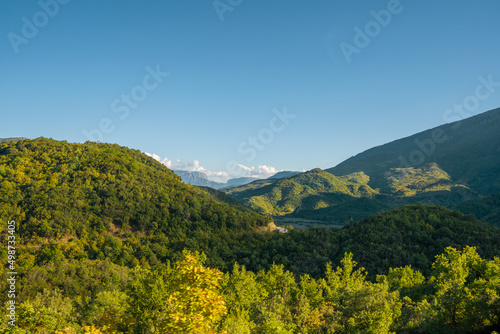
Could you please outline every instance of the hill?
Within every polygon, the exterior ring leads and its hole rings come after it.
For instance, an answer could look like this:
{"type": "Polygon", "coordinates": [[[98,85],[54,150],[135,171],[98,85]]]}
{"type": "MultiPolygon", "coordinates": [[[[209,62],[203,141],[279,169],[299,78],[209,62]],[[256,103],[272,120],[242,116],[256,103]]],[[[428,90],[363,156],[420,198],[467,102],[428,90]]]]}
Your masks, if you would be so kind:
{"type": "Polygon", "coordinates": [[[456,184],[462,185],[481,195],[487,195],[500,192],[500,131],[500,109],[496,109],[456,122],[447,124],[370,149],[355,156],[326,171],[338,176],[349,174],[362,171],[370,177],[370,187],[379,188],[383,192],[393,193],[395,189],[391,187],[391,183],[386,173],[392,174],[395,169],[402,169],[421,168],[427,164],[432,163],[446,173],[444,177],[456,184]]]}
{"type": "MultiPolygon", "coordinates": [[[[141,262],[147,266],[173,259],[184,247],[207,248],[207,253],[213,252],[212,259],[222,266],[226,263],[220,257],[218,247],[207,247],[221,232],[230,239],[245,231],[252,231],[255,227],[267,225],[270,219],[251,212],[243,212],[210,196],[204,191],[193,186],[184,184],[180,178],[162,164],[138,151],[115,145],[94,143],[74,144],[41,138],[0,144],[0,190],[1,196],[0,217],[20,222],[18,234],[25,244],[31,244],[33,264],[41,264],[59,257],[74,259],[106,259],[117,264],[134,266],[141,262]],[[48,249],[46,253],[34,251],[39,248],[48,249]]],[[[6,256],[5,248],[1,256],[6,256]]],[[[2,232],[6,231],[3,225],[2,232]]]]}
{"type": "Polygon", "coordinates": [[[276,180],[265,180],[251,183],[242,187],[232,188],[226,191],[228,195],[240,201],[258,212],[273,215],[279,215],[288,214],[302,210],[308,210],[324,208],[342,203],[354,198],[365,197],[373,197],[377,192],[369,187],[366,183],[367,179],[360,174],[338,177],[319,169],[315,169],[311,171],[276,180]]]}
{"type": "MultiPolygon", "coordinates": [[[[420,204],[407,205],[369,216],[357,222],[351,222],[339,230],[324,228],[316,228],[293,230],[286,234],[275,236],[255,251],[259,253],[253,258],[252,269],[265,267],[265,261],[273,261],[284,264],[286,268],[297,274],[309,274],[315,277],[321,277],[326,262],[339,263],[346,252],[352,252],[356,261],[370,273],[370,279],[375,280],[377,274],[382,274],[391,268],[409,265],[427,275],[432,271],[431,265],[437,255],[443,252],[447,246],[462,249],[466,246],[475,246],[481,256],[491,259],[500,255],[500,228],[478,220],[471,215],[465,215],[455,210],[450,210],[440,206],[432,206],[420,204]],[[266,254],[273,254],[272,259],[266,254]]],[[[241,258],[240,263],[247,263],[245,258],[241,258]]]]}
{"type": "Polygon", "coordinates": [[[341,231],[341,249],[358,254],[357,260],[368,268],[373,274],[382,273],[391,266],[404,266],[409,265],[427,274],[430,273],[430,266],[436,255],[440,254],[447,246],[462,249],[467,245],[477,247],[478,252],[483,256],[489,258],[500,255],[500,229],[487,223],[481,222],[473,217],[438,206],[429,206],[418,204],[404,206],[365,218],[356,223],[350,224],[341,231]]]}
{"type": "MultiPolygon", "coordinates": [[[[315,170],[276,181],[269,180],[254,182],[243,187],[236,187],[224,192],[230,196],[253,208],[258,212],[273,215],[287,215],[338,224],[344,224],[351,219],[357,220],[375,213],[407,204],[423,203],[433,205],[441,205],[452,208],[463,202],[500,192],[500,112],[499,108],[461,121],[443,125],[384,145],[378,146],[357,155],[325,171],[337,177],[333,179],[315,170]],[[347,186],[340,186],[342,182],[351,182],[350,187],[358,187],[365,194],[354,194],[347,186]]],[[[491,213],[493,218],[487,218],[495,221],[495,214],[491,213]]]]}
{"type": "Polygon", "coordinates": [[[471,214],[475,216],[478,220],[484,221],[494,225],[500,227],[500,194],[494,194],[488,196],[460,203],[455,206],[455,210],[456,209],[465,214],[471,214]]]}

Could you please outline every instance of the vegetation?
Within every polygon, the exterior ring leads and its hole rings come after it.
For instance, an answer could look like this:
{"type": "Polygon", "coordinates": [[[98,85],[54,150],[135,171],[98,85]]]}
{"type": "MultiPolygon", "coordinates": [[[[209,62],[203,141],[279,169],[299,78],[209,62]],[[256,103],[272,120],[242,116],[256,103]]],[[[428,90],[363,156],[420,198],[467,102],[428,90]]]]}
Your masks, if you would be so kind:
{"type": "MultiPolygon", "coordinates": [[[[17,326],[14,330],[2,321],[0,333],[343,333],[488,333],[499,328],[500,229],[469,216],[437,206],[409,205],[374,215],[356,222],[352,221],[340,230],[318,228],[291,230],[287,233],[261,232],[271,220],[233,202],[221,193],[184,184],[179,177],[153,159],[139,152],[115,145],[91,143],[73,144],[41,138],[34,140],[13,141],[0,144],[0,218],[18,222],[16,263],[17,279],[16,304],[17,326]]],[[[346,189],[356,196],[358,207],[375,191],[367,186],[368,178],[362,172],[342,178],[324,176],[324,171],[316,170],[276,182],[297,182],[302,188],[346,189]]],[[[1,224],[0,240],[5,246],[8,235],[6,225],[1,224]]],[[[0,290],[8,291],[6,273],[1,273],[0,290]]],[[[0,251],[2,263],[7,263],[8,253],[3,246],[0,251]]],[[[0,302],[5,305],[8,293],[1,293],[0,302]]],[[[315,201],[304,197],[304,207],[315,201]]],[[[324,200],[332,199],[320,193],[324,200]]]]}
{"type": "Polygon", "coordinates": [[[273,182],[266,180],[268,182],[255,182],[240,188],[232,188],[227,191],[227,194],[252,208],[258,212],[273,215],[279,215],[288,214],[302,210],[310,210],[319,209],[345,202],[352,198],[367,197],[373,197],[377,192],[367,185],[367,177],[363,173],[359,173],[342,177],[337,177],[318,168],[311,171],[278,180],[273,182]]]}
{"type": "MultiPolygon", "coordinates": [[[[267,225],[272,219],[250,212],[243,212],[216,200],[198,188],[182,183],[181,179],[163,165],[137,151],[114,145],[92,143],[80,144],[71,144],[41,138],[0,144],[0,216],[20,222],[18,232],[22,241],[26,247],[24,256],[29,263],[40,265],[63,258],[74,259],[108,260],[119,265],[135,266],[139,264],[148,265],[175,259],[180,250],[186,248],[195,250],[199,247],[209,248],[213,246],[210,259],[219,266],[229,260],[224,257],[225,241],[234,239],[257,226],[267,225]],[[223,243],[219,240],[221,235],[225,236],[223,243]]],[[[2,260],[7,256],[4,248],[0,254],[2,260]]],[[[6,227],[4,223],[0,231],[5,235],[6,227]]]]}
{"type": "Polygon", "coordinates": [[[479,220],[487,222],[496,226],[500,227],[500,194],[494,194],[483,198],[463,202],[455,206],[456,209],[466,214],[472,214],[479,220]]]}
{"type": "Polygon", "coordinates": [[[403,333],[482,333],[500,328],[500,259],[488,260],[481,258],[473,247],[466,247],[462,251],[449,247],[433,261],[431,274],[427,277],[409,266],[392,268],[384,275],[378,275],[376,282],[367,281],[365,268],[358,267],[352,253],[346,253],[337,269],[328,262],[322,278],[314,279],[307,275],[297,277],[279,265],[273,265],[269,270],[254,273],[237,264],[226,274],[204,266],[204,256],[197,253],[184,252],[182,258],[172,267],[151,270],[136,267],[121,287],[108,287],[92,296],[91,312],[84,314],[75,311],[75,303],[57,288],[46,290],[32,299],[25,300],[18,307],[18,326],[13,330],[3,323],[0,328],[0,333],[228,333],[403,333]]]}
{"type": "Polygon", "coordinates": [[[448,174],[444,171],[435,163],[431,163],[419,168],[415,168],[411,167],[407,168],[393,168],[388,171],[385,176],[392,191],[392,193],[402,196],[413,196],[419,193],[434,191],[451,191],[452,187],[459,186],[452,183],[448,174]]]}

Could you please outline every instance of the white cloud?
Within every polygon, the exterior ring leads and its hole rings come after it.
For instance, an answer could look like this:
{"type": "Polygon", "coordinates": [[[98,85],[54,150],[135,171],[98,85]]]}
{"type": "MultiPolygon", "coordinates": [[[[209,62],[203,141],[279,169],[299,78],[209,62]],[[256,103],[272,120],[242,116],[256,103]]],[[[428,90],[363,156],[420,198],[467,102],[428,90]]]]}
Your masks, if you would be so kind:
{"type": "Polygon", "coordinates": [[[244,175],[240,175],[242,176],[260,178],[267,178],[279,172],[280,171],[271,166],[263,165],[259,165],[257,168],[253,166],[249,167],[238,163],[237,167],[242,171],[244,175]]]}
{"type": "Polygon", "coordinates": [[[236,165],[238,169],[235,174],[230,174],[226,171],[212,171],[203,167],[198,160],[182,160],[178,159],[174,161],[167,158],[162,158],[158,155],[153,153],[144,153],[147,155],[158,161],[173,170],[194,171],[205,173],[210,180],[220,182],[226,182],[228,179],[240,177],[252,177],[258,179],[268,178],[280,171],[271,166],[264,165],[260,165],[257,167],[252,166],[250,167],[240,164],[236,165]]]}
{"type": "Polygon", "coordinates": [[[172,161],[166,158],[162,159],[161,158],[161,157],[155,154],[152,154],[145,152],[145,154],[151,157],[159,162],[163,164],[169,168],[172,169],[172,161]]]}

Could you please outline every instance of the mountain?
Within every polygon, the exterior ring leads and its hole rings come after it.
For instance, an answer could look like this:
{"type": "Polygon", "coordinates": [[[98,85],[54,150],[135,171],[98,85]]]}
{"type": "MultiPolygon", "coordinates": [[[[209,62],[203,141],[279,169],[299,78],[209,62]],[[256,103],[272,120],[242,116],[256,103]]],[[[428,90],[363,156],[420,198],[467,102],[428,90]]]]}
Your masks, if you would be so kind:
{"type": "Polygon", "coordinates": [[[25,140],[28,138],[22,137],[14,137],[10,138],[0,138],[0,143],[7,142],[16,141],[25,140]]]}
{"type": "Polygon", "coordinates": [[[247,206],[246,206],[240,202],[228,196],[224,193],[211,187],[209,187],[197,186],[204,191],[210,196],[220,202],[226,203],[232,207],[244,212],[248,212],[255,213],[255,211],[247,206]]]}
{"type": "Polygon", "coordinates": [[[226,194],[262,213],[274,215],[288,215],[299,218],[318,220],[343,225],[351,219],[357,220],[372,214],[407,204],[423,203],[454,208],[457,204],[500,192],[500,108],[461,121],[443,125],[387,144],[375,147],[346,160],[335,167],[322,171],[318,169],[276,181],[271,179],[251,183],[245,186],[224,190],[226,194]],[[351,182],[350,187],[357,187],[362,190],[361,194],[353,193],[349,187],[339,187],[339,178],[344,182],[351,182]],[[334,175],[336,179],[329,178],[326,173],[334,175]]]}
{"type": "Polygon", "coordinates": [[[210,181],[205,173],[196,171],[172,170],[178,175],[179,175],[186,184],[190,184],[196,186],[209,187],[215,189],[219,189],[227,187],[237,186],[246,184],[256,180],[256,178],[252,177],[243,177],[230,179],[225,183],[210,181]]]}
{"type": "Polygon", "coordinates": [[[242,185],[250,183],[257,180],[257,178],[253,177],[239,177],[241,178],[236,178],[230,179],[225,183],[225,187],[229,187],[242,185]]]}
{"type": "MultiPolygon", "coordinates": [[[[416,170],[424,168],[429,164],[441,169],[446,175],[442,176],[455,184],[463,186],[480,195],[487,195],[500,192],[500,109],[496,109],[456,122],[447,124],[401,139],[370,149],[355,156],[326,171],[338,176],[349,174],[362,171],[370,177],[369,185],[374,188],[378,188],[383,192],[393,193],[402,190],[395,188],[391,182],[391,175],[404,173],[410,175],[416,170]]],[[[418,180],[407,179],[410,186],[419,186],[418,180]]]]}
{"type": "Polygon", "coordinates": [[[269,177],[268,179],[279,179],[294,176],[301,173],[302,172],[292,171],[281,171],[269,177]]]}
{"type": "Polygon", "coordinates": [[[173,170],[174,173],[181,177],[184,183],[193,185],[198,186],[203,186],[210,187],[214,189],[218,189],[222,188],[226,186],[226,184],[213,181],[210,181],[205,173],[197,171],[189,171],[177,170],[173,170]]]}
{"type": "Polygon", "coordinates": [[[314,169],[314,170],[278,180],[267,180],[257,181],[241,187],[224,190],[227,194],[248,206],[261,213],[276,215],[290,214],[297,211],[304,210],[318,209],[340,204],[354,198],[365,197],[372,197],[378,192],[367,185],[367,178],[362,176],[361,173],[342,177],[337,177],[320,169],[314,169]]]}

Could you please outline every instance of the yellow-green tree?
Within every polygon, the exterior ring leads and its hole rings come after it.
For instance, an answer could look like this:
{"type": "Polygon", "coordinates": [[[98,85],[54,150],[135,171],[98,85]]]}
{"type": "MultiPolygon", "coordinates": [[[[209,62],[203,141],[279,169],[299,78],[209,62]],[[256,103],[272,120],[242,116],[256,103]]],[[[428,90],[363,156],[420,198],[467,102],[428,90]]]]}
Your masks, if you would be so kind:
{"type": "Polygon", "coordinates": [[[160,326],[160,331],[168,333],[194,333],[205,334],[216,333],[218,324],[227,311],[225,304],[220,293],[220,281],[222,277],[222,273],[218,270],[209,268],[203,266],[205,256],[184,251],[183,257],[177,264],[171,276],[171,292],[166,301],[168,311],[160,326]]]}

